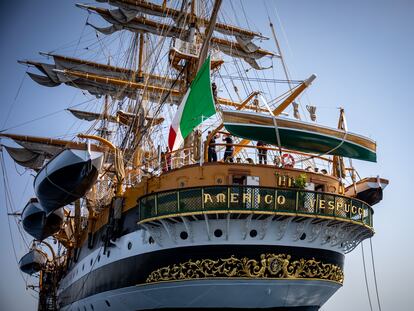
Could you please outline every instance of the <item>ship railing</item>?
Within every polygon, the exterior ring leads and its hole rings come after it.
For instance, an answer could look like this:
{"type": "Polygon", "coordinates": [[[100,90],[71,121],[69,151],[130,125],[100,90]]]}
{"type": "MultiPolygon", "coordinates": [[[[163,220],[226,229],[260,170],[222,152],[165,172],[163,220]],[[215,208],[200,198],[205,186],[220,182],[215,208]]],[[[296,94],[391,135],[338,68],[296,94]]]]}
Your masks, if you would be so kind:
{"type": "Polygon", "coordinates": [[[142,177],[151,175],[155,175],[175,169],[194,164],[199,163],[199,160],[194,160],[194,152],[192,151],[193,147],[179,149],[173,152],[162,153],[158,156],[150,158],[144,158],[140,166],[133,168],[131,167],[125,171],[127,172],[126,176],[125,181],[127,187],[131,187],[142,181],[142,177]]]}
{"type": "Polygon", "coordinates": [[[138,199],[139,209],[139,224],[164,218],[208,214],[261,214],[333,219],[357,224],[372,228],[373,224],[373,211],[370,205],[360,200],[336,194],[292,188],[277,188],[253,186],[208,186],[204,187],[185,188],[148,194],[138,199]]]}
{"type": "MultiPolygon", "coordinates": [[[[245,154],[241,154],[236,157],[232,156],[227,159],[226,163],[239,163],[258,165],[266,165],[281,168],[287,167],[307,170],[309,171],[318,172],[319,168],[314,165],[308,160],[319,160],[323,168],[319,171],[324,174],[329,174],[327,169],[332,160],[326,157],[308,154],[283,148],[279,148],[263,146],[232,144],[229,146],[235,147],[242,146],[248,150],[245,154]],[[284,154],[294,155],[296,159],[295,164],[291,165],[292,164],[283,163],[282,156],[284,154]],[[271,151],[266,155],[266,163],[260,163],[259,154],[261,150],[271,151]]],[[[164,166],[169,170],[200,163],[200,149],[194,147],[190,147],[171,152],[165,154],[166,159],[165,163],[170,161],[171,165],[164,166]]],[[[217,143],[215,144],[210,144],[210,146],[218,147],[216,152],[218,160],[218,162],[223,162],[225,149],[229,145],[225,143],[217,143]]],[[[208,149],[204,152],[208,155],[208,149]]]]}
{"type": "MultiPolygon", "coordinates": [[[[282,160],[282,154],[294,155],[296,158],[296,163],[292,166],[287,165],[288,167],[292,167],[296,165],[296,168],[304,168],[304,164],[309,164],[309,160],[318,160],[326,166],[333,162],[332,160],[326,157],[317,155],[313,155],[297,151],[290,150],[285,148],[279,148],[266,146],[249,145],[233,144],[219,143],[209,145],[221,148],[217,151],[218,155],[223,153],[223,156],[217,158],[224,159],[224,155],[225,147],[230,146],[234,148],[237,147],[242,147],[248,150],[243,157],[240,153],[237,157],[231,156],[231,160],[236,163],[243,162],[253,164],[261,164],[260,161],[259,155],[261,152],[265,152],[266,164],[279,167],[287,166],[282,160]]],[[[312,167],[312,169],[318,171],[317,167],[312,167]]],[[[206,154],[208,154],[208,150],[206,150],[206,154]]]]}
{"type": "MultiPolygon", "coordinates": [[[[304,153],[283,148],[279,148],[264,146],[249,145],[231,144],[232,147],[242,146],[247,150],[243,153],[235,157],[232,156],[226,160],[226,163],[233,164],[263,165],[275,168],[293,168],[311,172],[317,172],[325,175],[329,174],[329,165],[333,162],[329,158],[316,155],[311,155],[304,153]],[[293,165],[290,163],[284,163],[282,159],[283,154],[294,155],[296,161],[293,165]],[[260,149],[270,151],[267,155],[267,161],[260,163],[259,158],[260,149]],[[315,165],[315,161],[309,161],[309,159],[320,161],[321,168],[315,165]]],[[[200,164],[201,155],[200,146],[196,146],[183,148],[170,152],[161,153],[160,155],[149,159],[145,159],[140,169],[130,170],[126,179],[129,187],[141,181],[143,176],[161,174],[173,170],[196,164],[200,164]]],[[[223,162],[225,149],[229,145],[224,143],[209,144],[216,147],[218,162],[223,162]]]]}

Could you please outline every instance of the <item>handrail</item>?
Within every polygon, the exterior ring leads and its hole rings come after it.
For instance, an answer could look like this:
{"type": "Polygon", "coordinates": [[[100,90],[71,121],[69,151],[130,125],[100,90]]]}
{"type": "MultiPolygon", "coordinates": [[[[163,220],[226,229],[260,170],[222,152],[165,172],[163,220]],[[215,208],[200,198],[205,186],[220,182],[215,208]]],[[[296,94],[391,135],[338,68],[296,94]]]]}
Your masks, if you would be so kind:
{"type": "Polygon", "coordinates": [[[372,220],[373,210],[370,205],[360,200],[338,194],[290,188],[285,188],[250,186],[215,186],[183,188],[163,191],[144,195],[138,199],[139,207],[139,219],[138,224],[154,220],[158,218],[173,217],[183,215],[190,215],[214,213],[220,214],[227,213],[246,213],[281,214],[285,215],[335,219],[355,223],[372,228],[372,220]]]}
{"type": "MultiPolygon", "coordinates": [[[[247,145],[237,144],[231,144],[221,143],[217,143],[215,144],[211,144],[209,145],[220,146],[228,146],[239,147],[257,149],[261,149],[277,151],[282,150],[283,152],[301,155],[307,156],[311,156],[310,155],[305,153],[288,149],[282,148],[283,149],[270,147],[262,146],[247,145]]],[[[331,162],[333,161],[331,159],[316,155],[311,157],[316,158],[332,163],[331,162]]]]}

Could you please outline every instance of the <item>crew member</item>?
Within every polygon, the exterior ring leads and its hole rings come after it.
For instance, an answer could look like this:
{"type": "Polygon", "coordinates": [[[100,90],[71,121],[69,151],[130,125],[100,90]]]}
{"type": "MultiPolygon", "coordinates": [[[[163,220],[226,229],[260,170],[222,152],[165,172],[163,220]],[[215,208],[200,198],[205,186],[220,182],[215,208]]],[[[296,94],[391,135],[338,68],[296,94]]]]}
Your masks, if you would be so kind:
{"type": "Polygon", "coordinates": [[[165,154],[165,159],[166,167],[167,171],[171,170],[171,161],[172,163],[171,154],[169,148],[167,147],[165,154]]]}
{"type": "Polygon", "coordinates": [[[259,140],[257,143],[258,156],[259,160],[259,164],[267,164],[267,150],[263,141],[259,140]]]}
{"type": "MultiPolygon", "coordinates": [[[[213,135],[211,138],[211,139],[208,146],[208,162],[217,162],[217,157],[216,148],[215,143],[216,145],[216,135],[213,135]]],[[[209,137],[211,133],[209,130],[207,138],[208,137],[209,137]]]]}
{"type": "Polygon", "coordinates": [[[212,92],[215,103],[217,99],[217,86],[214,81],[211,86],[212,86],[212,92]]]}
{"type": "Polygon", "coordinates": [[[225,149],[223,161],[226,162],[226,161],[231,162],[233,162],[233,140],[230,134],[227,134],[223,140],[224,141],[226,142],[226,147],[225,149]]]}

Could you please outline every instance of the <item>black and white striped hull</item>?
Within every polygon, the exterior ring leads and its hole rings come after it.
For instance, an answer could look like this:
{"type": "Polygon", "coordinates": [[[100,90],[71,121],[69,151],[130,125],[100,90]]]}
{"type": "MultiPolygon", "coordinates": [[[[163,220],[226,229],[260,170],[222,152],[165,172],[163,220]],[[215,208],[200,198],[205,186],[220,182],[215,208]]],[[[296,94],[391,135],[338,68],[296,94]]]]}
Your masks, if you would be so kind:
{"type": "MultiPolygon", "coordinates": [[[[78,262],[71,265],[70,271],[61,281],[58,293],[59,306],[63,310],[125,310],[152,310],[172,308],[180,309],[185,308],[201,309],[206,308],[260,308],[278,310],[318,310],[341,286],[343,282],[333,279],[316,277],[273,277],[267,272],[261,275],[258,271],[267,265],[264,262],[266,256],[288,255],[290,263],[316,261],[318,265],[333,266],[343,271],[344,253],[350,251],[349,243],[351,239],[355,245],[365,237],[354,228],[347,228],[347,235],[343,226],[335,225],[328,227],[328,223],[298,222],[294,219],[286,218],[271,217],[259,219],[213,219],[167,223],[158,226],[154,224],[139,228],[131,221],[129,232],[116,240],[113,245],[105,250],[100,245],[91,250],[82,249],[78,262]],[[231,275],[224,268],[216,273],[195,276],[188,267],[195,263],[200,267],[209,262],[215,262],[217,267],[227,260],[239,262],[246,261],[254,262],[258,267],[252,275],[240,274],[231,275]]],[[[130,216],[135,220],[134,211],[130,211],[130,216]]]]}

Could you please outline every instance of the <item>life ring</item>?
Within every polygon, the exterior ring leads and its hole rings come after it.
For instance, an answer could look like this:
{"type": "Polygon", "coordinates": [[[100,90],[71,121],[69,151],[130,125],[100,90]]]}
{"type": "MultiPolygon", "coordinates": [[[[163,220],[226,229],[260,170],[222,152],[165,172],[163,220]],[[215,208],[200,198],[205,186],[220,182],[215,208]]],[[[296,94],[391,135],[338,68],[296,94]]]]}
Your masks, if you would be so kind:
{"type": "Polygon", "coordinates": [[[292,155],[287,153],[286,153],[282,155],[282,163],[283,167],[292,168],[294,167],[295,163],[295,161],[292,155]]]}

